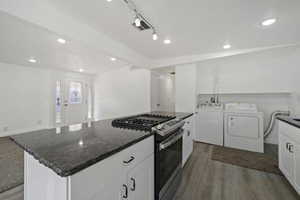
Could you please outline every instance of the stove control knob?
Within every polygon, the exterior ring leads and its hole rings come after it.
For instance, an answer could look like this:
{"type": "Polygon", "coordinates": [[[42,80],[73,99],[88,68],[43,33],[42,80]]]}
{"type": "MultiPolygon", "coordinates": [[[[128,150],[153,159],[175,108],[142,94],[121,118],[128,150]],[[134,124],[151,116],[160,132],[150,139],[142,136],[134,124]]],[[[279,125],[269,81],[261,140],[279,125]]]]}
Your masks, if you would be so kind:
{"type": "Polygon", "coordinates": [[[156,127],[158,130],[162,130],[164,126],[163,124],[159,124],[161,125],[157,125],[156,127]]]}

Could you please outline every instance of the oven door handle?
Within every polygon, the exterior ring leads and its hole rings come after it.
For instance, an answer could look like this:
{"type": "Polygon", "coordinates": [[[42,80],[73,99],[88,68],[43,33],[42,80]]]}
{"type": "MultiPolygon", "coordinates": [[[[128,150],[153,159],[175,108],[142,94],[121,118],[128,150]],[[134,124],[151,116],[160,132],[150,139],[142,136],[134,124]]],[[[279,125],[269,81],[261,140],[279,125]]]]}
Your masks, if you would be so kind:
{"type": "Polygon", "coordinates": [[[161,143],[159,146],[159,150],[163,150],[167,148],[176,142],[180,139],[182,138],[184,131],[183,129],[180,129],[179,133],[177,134],[173,137],[165,142],[161,143]]]}

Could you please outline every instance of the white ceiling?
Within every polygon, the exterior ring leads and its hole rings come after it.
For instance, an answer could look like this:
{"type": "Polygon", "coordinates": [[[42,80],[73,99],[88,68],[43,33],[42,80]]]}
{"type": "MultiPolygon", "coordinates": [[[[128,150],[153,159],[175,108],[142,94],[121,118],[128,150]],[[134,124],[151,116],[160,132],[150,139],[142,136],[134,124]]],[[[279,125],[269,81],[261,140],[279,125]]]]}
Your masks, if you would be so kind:
{"type": "Polygon", "coordinates": [[[127,65],[125,62],[118,60],[114,62],[110,61],[110,57],[89,46],[86,46],[79,42],[67,38],[61,35],[54,33],[35,25],[12,16],[0,11],[0,25],[1,29],[0,46],[0,62],[15,64],[26,66],[31,66],[43,68],[53,68],[77,72],[81,69],[84,69],[84,72],[89,74],[100,73],[121,67],[127,65]],[[67,40],[67,44],[61,44],[57,42],[57,38],[63,38],[67,40]],[[31,58],[35,58],[38,63],[31,63],[27,61],[31,58]]]}
{"type": "Polygon", "coordinates": [[[249,1],[243,0],[155,0],[133,0],[144,15],[157,29],[160,37],[158,41],[153,41],[150,31],[140,32],[132,27],[133,15],[122,0],[113,0],[109,2],[105,0],[91,0],[87,1],[77,0],[28,0],[24,1],[14,0],[1,0],[0,5],[0,25],[1,29],[0,62],[4,62],[30,66],[59,68],[65,70],[78,71],[81,67],[88,73],[97,73],[111,70],[127,65],[133,65],[143,67],[172,66],[179,64],[220,57],[265,50],[269,48],[276,48],[300,43],[300,0],[253,0],[249,1]],[[260,25],[263,20],[272,17],[277,18],[277,23],[265,28],[260,25]],[[55,41],[59,36],[68,40],[67,45],[61,45],[55,41]],[[225,43],[231,43],[232,49],[226,51],[222,48],[225,43]],[[165,38],[171,39],[173,44],[167,45],[162,44],[165,38]],[[34,57],[39,61],[34,64],[28,62],[29,57],[34,57]],[[110,55],[119,58],[116,63],[109,60],[110,55]]]}
{"type": "Polygon", "coordinates": [[[159,41],[152,41],[151,36],[151,32],[140,32],[134,29],[130,24],[133,20],[133,15],[130,13],[123,0],[113,0],[110,3],[105,0],[92,0],[88,1],[76,0],[51,0],[51,3],[58,9],[64,12],[78,20],[91,26],[97,30],[103,32],[112,38],[125,44],[132,49],[151,59],[155,60],[168,59],[185,56],[210,54],[224,51],[222,47],[224,43],[229,43],[233,46],[231,50],[239,50],[288,44],[294,44],[300,42],[300,0],[227,0],[223,1],[215,0],[134,0],[137,6],[149,20],[158,30],[160,37],[159,41]],[[262,27],[260,24],[263,20],[272,17],[277,18],[277,23],[269,27],[262,27]],[[162,39],[169,38],[174,42],[170,45],[163,45],[162,39]]]}

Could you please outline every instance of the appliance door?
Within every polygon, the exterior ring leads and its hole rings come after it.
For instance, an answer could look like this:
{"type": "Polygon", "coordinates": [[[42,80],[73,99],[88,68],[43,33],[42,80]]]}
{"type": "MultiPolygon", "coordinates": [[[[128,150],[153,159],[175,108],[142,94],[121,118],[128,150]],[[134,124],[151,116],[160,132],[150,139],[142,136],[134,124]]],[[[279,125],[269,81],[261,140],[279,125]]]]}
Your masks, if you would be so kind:
{"type": "Polygon", "coordinates": [[[163,141],[157,144],[156,168],[156,199],[161,199],[167,191],[171,189],[172,182],[181,171],[182,165],[182,137],[184,132],[182,128],[175,131],[170,137],[163,141]]]}

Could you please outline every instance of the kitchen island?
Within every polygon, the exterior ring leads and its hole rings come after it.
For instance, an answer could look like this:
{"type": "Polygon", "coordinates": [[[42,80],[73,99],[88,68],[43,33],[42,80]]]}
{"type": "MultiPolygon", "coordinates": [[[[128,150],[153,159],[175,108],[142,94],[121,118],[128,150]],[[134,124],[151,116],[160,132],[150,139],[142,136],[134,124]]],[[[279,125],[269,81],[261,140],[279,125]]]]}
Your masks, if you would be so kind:
{"type": "MultiPolygon", "coordinates": [[[[25,151],[24,188],[24,200],[67,200],[126,199],[135,199],[154,200],[154,134],[150,131],[142,131],[118,128],[112,127],[112,120],[104,120],[95,122],[74,125],[66,127],[57,128],[37,131],[10,137],[25,151]]],[[[176,117],[183,119],[191,114],[186,114],[172,113],[176,117]]],[[[163,113],[170,115],[171,113],[163,113]]]]}

